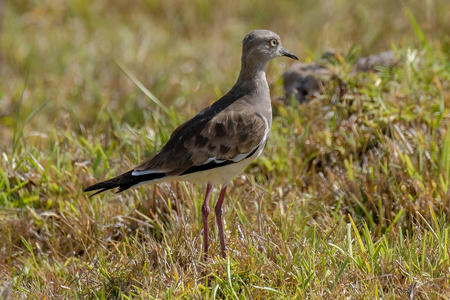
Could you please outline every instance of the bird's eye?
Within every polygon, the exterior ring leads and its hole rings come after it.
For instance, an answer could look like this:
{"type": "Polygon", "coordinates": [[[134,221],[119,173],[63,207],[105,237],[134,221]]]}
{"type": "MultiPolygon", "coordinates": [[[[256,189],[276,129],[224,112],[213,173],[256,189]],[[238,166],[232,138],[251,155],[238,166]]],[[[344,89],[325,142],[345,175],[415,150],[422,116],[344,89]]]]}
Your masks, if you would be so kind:
{"type": "Polygon", "coordinates": [[[278,43],[279,42],[275,39],[273,39],[269,40],[269,42],[270,46],[275,47],[278,43]]]}

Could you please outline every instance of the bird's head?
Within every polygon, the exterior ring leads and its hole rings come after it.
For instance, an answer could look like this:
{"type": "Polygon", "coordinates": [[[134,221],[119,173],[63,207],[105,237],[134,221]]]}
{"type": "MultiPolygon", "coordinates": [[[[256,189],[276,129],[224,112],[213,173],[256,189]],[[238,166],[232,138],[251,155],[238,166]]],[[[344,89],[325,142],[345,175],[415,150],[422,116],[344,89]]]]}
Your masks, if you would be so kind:
{"type": "Polygon", "coordinates": [[[243,41],[243,56],[256,60],[263,62],[267,62],[272,59],[277,57],[284,56],[292,58],[298,60],[298,57],[293,53],[283,47],[279,35],[271,31],[267,30],[253,30],[246,35],[243,41]]]}

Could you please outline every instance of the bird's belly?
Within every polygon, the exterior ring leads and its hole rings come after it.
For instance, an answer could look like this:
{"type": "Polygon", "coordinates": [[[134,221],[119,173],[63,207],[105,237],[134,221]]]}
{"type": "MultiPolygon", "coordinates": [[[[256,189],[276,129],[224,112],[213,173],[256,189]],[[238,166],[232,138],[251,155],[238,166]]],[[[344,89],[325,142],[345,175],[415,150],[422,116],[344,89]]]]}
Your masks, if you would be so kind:
{"type": "Polygon", "coordinates": [[[258,157],[261,153],[264,147],[262,147],[256,151],[255,154],[250,157],[236,163],[231,164],[216,168],[185,175],[178,177],[177,180],[186,181],[199,184],[202,183],[209,183],[215,185],[225,185],[229,183],[235,176],[241,174],[247,165],[248,165],[258,157]]]}

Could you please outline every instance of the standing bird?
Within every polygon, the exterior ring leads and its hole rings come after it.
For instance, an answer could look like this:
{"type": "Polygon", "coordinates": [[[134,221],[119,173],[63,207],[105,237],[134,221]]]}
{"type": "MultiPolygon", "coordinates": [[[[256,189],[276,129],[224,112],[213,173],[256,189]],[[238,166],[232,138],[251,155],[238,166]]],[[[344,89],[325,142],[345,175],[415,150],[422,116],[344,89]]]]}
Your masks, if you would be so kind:
{"type": "Polygon", "coordinates": [[[91,196],[118,187],[117,193],[147,183],[154,183],[179,180],[197,183],[207,183],[206,193],[202,207],[202,212],[204,243],[204,255],[207,256],[208,246],[208,230],[209,200],[213,184],[222,186],[215,210],[221,248],[222,257],[226,258],[222,218],[222,206],[227,186],[233,177],[243,172],[244,168],[259,156],[263,150],[269,137],[272,121],[272,115],[270,94],[265,72],[267,64],[271,59],[282,56],[298,59],[296,55],[282,47],[280,37],[274,32],[267,30],[253,30],[247,34],[243,40],[243,45],[241,61],[241,70],[236,83],[228,93],[210,106],[200,111],[197,115],[180,126],[173,132],[169,140],[160,151],[143,161],[134,169],[108,180],[92,185],[84,191],[98,191],[91,196]]]}

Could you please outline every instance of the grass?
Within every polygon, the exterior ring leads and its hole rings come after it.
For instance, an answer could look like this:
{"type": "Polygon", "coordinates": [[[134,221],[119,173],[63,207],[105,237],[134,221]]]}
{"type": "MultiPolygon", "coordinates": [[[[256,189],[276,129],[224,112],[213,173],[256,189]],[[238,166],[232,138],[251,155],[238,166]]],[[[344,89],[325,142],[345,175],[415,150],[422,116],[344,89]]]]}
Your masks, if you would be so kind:
{"type": "MultiPolygon", "coordinates": [[[[449,4],[444,1],[410,1],[406,4],[389,1],[288,1],[210,2],[199,0],[183,3],[174,0],[158,2],[146,1],[125,5],[117,1],[16,1],[3,3],[0,62],[0,156],[0,299],[10,291],[13,298],[122,299],[226,299],[349,299],[449,299],[450,163],[450,73],[449,4]],[[318,60],[322,51],[333,47],[340,54],[330,67],[344,83],[346,94],[337,93],[331,81],[325,93],[306,104],[284,104],[276,100],[284,94],[280,77],[290,62],[282,58],[270,63],[267,74],[274,102],[275,113],[271,138],[262,156],[247,168],[246,175],[238,176],[227,194],[224,215],[229,257],[221,260],[216,232],[210,232],[212,243],[209,264],[202,263],[201,207],[204,188],[185,183],[171,183],[142,187],[117,195],[109,193],[91,198],[81,191],[91,183],[119,174],[162,147],[175,127],[223,94],[235,82],[239,68],[240,40],[251,28],[270,28],[281,35],[284,46],[306,61],[318,60]],[[392,48],[399,58],[398,66],[353,76],[350,71],[355,57],[392,48]]],[[[215,229],[213,216],[209,224],[215,229]]]]}

